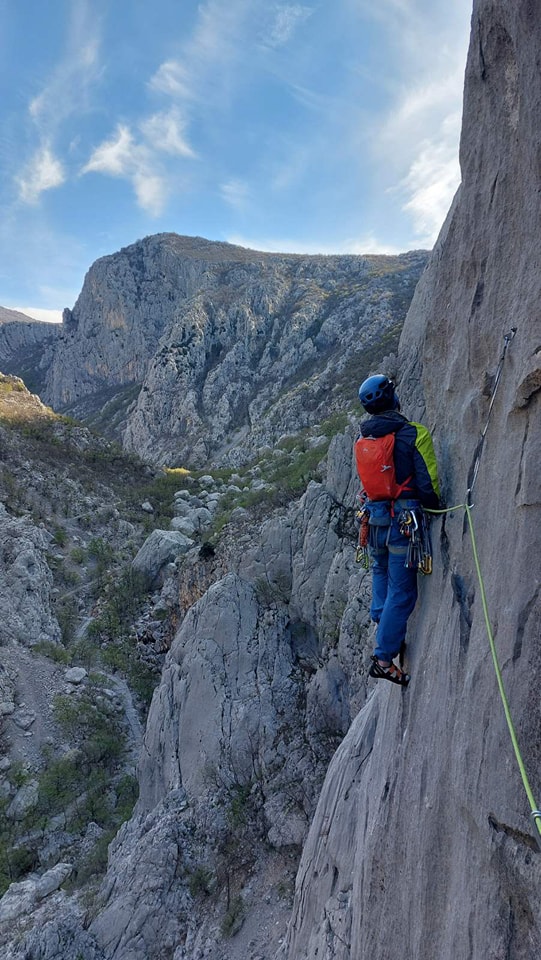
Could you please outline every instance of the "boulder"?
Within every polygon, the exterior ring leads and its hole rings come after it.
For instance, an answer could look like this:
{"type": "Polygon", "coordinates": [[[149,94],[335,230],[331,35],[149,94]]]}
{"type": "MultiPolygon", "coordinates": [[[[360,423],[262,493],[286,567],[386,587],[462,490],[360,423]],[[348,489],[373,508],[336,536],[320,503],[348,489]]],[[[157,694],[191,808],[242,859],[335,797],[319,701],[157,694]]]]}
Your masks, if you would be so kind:
{"type": "Polygon", "coordinates": [[[64,674],[65,679],[69,684],[79,685],[85,680],[87,676],[87,672],[84,668],[80,667],[73,667],[66,670],[64,674]]]}
{"type": "Polygon", "coordinates": [[[0,505],[0,646],[14,639],[29,647],[41,641],[60,642],[60,628],[52,612],[52,602],[53,578],[46,560],[47,540],[42,531],[25,518],[15,518],[9,515],[4,506],[0,505]]]}
{"type": "Polygon", "coordinates": [[[193,540],[179,532],[155,529],[145,541],[132,562],[132,569],[143,576],[150,587],[159,585],[161,573],[166,566],[188,551],[194,544],[193,540]]]}
{"type": "Polygon", "coordinates": [[[60,863],[41,876],[28,879],[18,883],[12,883],[0,901],[0,924],[30,914],[42,900],[57,890],[61,885],[72,873],[73,865],[66,863],[60,863]]]}
{"type": "Polygon", "coordinates": [[[17,791],[6,811],[6,817],[11,820],[20,821],[38,804],[39,782],[32,780],[21,786],[17,791]]]}

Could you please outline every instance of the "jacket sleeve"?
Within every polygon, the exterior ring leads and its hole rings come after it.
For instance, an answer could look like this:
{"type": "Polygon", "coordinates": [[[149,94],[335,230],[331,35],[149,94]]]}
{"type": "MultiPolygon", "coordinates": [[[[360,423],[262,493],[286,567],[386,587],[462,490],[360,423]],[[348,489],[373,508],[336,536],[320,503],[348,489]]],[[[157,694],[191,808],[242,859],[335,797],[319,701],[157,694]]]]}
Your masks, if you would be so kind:
{"type": "Polygon", "coordinates": [[[440,488],[435,454],[431,436],[427,428],[420,424],[411,422],[416,431],[415,446],[413,457],[414,469],[414,480],[419,492],[422,505],[430,509],[437,509],[440,504],[440,488]]]}

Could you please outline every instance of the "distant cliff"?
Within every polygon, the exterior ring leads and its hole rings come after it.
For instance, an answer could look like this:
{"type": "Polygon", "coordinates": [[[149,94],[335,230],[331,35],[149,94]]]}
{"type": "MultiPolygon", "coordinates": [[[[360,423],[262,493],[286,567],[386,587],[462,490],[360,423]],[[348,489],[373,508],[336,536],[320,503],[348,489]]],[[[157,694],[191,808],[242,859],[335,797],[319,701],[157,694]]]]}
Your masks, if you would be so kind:
{"type": "Polygon", "coordinates": [[[357,383],[381,349],[393,350],[427,254],[423,251],[397,256],[314,256],[267,254],[201,239],[165,234],[149,237],[97,262],[90,268],[74,310],[65,310],[61,336],[47,360],[47,385],[43,398],[56,409],[69,411],[108,432],[123,436],[125,446],[147,458],[171,465],[202,465],[211,459],[234,463],[248,459],[258,447],[275,442],[280,435],[300,429],[354,403],[357,383]]]}
{"type": "Polygon", "coordinates": [[[53,324],[37,321],[17,311],[0,306],[0,370],[7,374],[14,374],[23,379],[29,390],[36,393],[42,393],[44,386],[45,373],[43,365],[44,352],[54,343],[60,330],[60,324],[53,324]]]}

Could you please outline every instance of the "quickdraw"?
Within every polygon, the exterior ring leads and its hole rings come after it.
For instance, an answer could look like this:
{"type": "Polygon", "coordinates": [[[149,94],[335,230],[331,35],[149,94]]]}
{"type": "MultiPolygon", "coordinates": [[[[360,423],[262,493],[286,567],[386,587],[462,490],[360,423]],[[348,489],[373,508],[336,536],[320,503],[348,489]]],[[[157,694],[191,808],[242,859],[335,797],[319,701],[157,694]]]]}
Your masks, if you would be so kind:
{"type": "Polygon", "coordinates": [[[408,548],[405,565],[409,569],[415,569],[425,575],[431,575],[433,567],[431,538],[428,518],[422,509],[402,509],[397,517],[401,534],[408,539],[408,548]]]}
{"type": "Polygon", "coordinates": [[[364,569],[368,570],[370,566],[370,556],[368,547],[369,539],[369,512],[366,506],[362,506],[356,513],[356,517],[360,521],[358,543],[356,554],[356,563],[360,563],[364,569]]]}

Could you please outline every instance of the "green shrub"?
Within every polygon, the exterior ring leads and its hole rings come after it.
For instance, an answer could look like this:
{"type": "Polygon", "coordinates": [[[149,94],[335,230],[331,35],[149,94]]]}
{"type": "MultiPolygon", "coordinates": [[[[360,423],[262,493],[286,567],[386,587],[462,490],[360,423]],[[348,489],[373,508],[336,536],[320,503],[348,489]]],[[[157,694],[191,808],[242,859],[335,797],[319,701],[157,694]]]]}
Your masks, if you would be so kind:
{"type": "Polygon", "coordinates": [[[201,895],[208,896],[212,890],[213,875],[211,871],[202,865],[200,865],[188,872],[188,888],[193,899],[201,895]]]}
{"type": "Polygon", "coordinates": [[[2,896],[12,882],[20,880],[26,874],[38,866],[37,850],[34,847],[26,845],[14,845],[8,840],[0,838],[0,896],[2,896]]]}
{"type": "Polygon", "coordinates": [[[49,641],[41,641],[34,645],[32,650],[45,656],[57,663],[65,664],[66,665],[71,663],[72,658],[71,654],[63,645],[54,643],[49,641]]]}
{"type": "Polygon", "coordinates": [[[245,906],[242,897],[239,895],[234,897],[222,921],[221,928],[223,937],[232,937],[240,930],[244,922],[245,916],[245,906]]]}
{"type": "Polygon", "coordinates": [[[111,668],[120,672],[127,678],[130,688],[140,699],[145,706],[149,706],[155,688],[159,679],[158,672],[139,657],[132,641],[124,638],[108,644],[102,648],[101,655],[104,663],[111,668]]]}
{"type": "Polygon", "coordinates": [[[66,645],[68,645],[74,640],[78,618],[78,606],[76,600],[72,597],[59,598],[55,606],[55,613],[61,632],[62,642],[66,645]]]}
{"type": "Polygon", "coordinates": [[[125,746],[125,734],[123,726],[111,704],[104,699],[100,704],[96,704],[93,699],[94,689],[90,686],[76,698],[58,694],[53,701],[53,710],[55,718],[66,734],[80,749],[86,762],[109,771],[113,770],[124,754],[125,746]]]}
{"type": "Polygon", "coordinates": [[[100,658],[100,652],[99,648],[96,644],[94,636],[90,632],[91,623],[84,637],[78,640],[70,646],[70,650],[72,661],[80,665],[89,670],[98,665],[100,658]]]}
{"type": "Polygon", "coordinates": [[[108,848],[117,831],[115,827],[104,832],[90,851],[78,865],[74,886],[77,886],[87,881],[92,877],[101,876],[106,872],[108,859],[108,848]]]}
{"type": "Polygon", "coordinates": [[[57,546],[64,547],[66,544],[68,539],[66,530],[62,526],[57,525],[54,529],[53,536],[53,541],[57,546]]]}
{"type": "Polygon", "coordinates": [[[63,811],[79,794],[85,787],[87,776],[82,767],[82,758],[79,754],[65,756],[55,760],[50,760],[39,778],[38,811],[49,817],[63,811]]]}
{"type": "Polygon", "coordinates": [[[138,797],[139,788],[137,778],[128,774],[124,774],[115,786],[115,791],[117,799],[115,809],[115,815],[119,824],[129,819],[132,815],[133,809],[138,797]]]}
{"type": "Polygon", "coordinates": [[[9,771],[8,776],[11,783],[14,786],[18,789],[27,783],[30,778],[30,775],[24,763],[20,760],[13,763],[9,771]]]}

